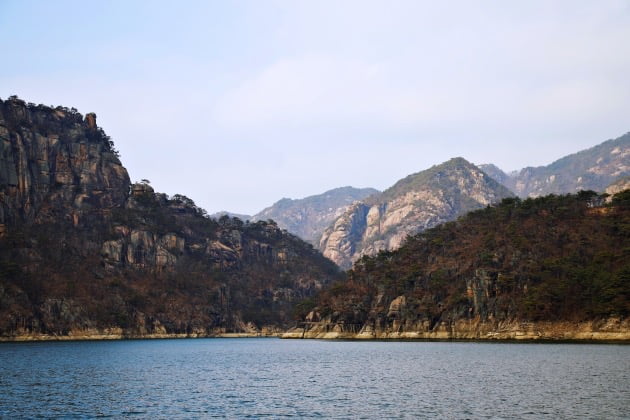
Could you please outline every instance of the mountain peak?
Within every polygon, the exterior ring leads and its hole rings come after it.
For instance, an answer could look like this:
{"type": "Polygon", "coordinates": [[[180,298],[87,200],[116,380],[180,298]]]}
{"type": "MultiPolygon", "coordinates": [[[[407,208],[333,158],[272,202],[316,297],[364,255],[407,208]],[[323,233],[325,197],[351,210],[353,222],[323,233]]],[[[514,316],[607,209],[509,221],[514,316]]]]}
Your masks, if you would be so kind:
{"type": "Polygon", "coordinates": [[[413,234],[446,221],[451,220],[468,211],[482,207],[513,195],[510,191],[464,158],[456,157],[420,172],[412,174],[400,180],[381,194],[376,194],[352,206],[331,225],[325,231],[320,242],[320,251],[344,268],[349,268],[354,261],[363,255],[372,255],[382,250],[389,250],[398,248],[409,234],[413,234]]]}

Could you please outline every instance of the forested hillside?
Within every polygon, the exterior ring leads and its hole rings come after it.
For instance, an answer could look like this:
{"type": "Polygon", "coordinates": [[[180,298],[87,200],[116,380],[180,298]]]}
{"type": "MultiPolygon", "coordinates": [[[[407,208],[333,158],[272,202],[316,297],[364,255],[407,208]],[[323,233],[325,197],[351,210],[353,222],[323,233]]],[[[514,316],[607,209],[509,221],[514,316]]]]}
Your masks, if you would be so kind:
{"type": "Polygon", "coordinates": [[[532,199],[506,198],[498,205],[471,212],[456,221],[446,223],[409,238],[400,249],[360,259],[348,273],[348,282],[335,284],[301,307],[307,335],[315,336],[329,332],[385,337],[389,334],[408,333],[429,337],[443,331],[442,337],[475,337],[501,331],[514,323],[547,322],[588,322],[613,318],[621,321],[630,315],[630,189],[614,196],[611,204],[605,204],[605,197],[589,191],[574,195],[548,196],[532,199]]]}

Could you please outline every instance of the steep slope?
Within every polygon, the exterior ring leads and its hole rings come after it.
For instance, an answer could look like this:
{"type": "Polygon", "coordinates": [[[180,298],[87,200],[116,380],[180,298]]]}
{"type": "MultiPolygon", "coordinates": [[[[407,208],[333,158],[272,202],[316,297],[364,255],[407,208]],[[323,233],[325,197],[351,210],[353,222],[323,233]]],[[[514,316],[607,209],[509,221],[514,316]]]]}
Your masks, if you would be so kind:
{"type": "Polygon", "coordinates": [[[611,195],[610,199],[612,199],[612,196],[618,193],[630,188],[630,176],[620,178],[605,188],[605,193],[611,195]]]}
{"type": "Polygon", "coordinates": [[[226,217],[216,220],[211,219],[187,197],[179,195],[172,197],[157,193],[146,183],[130,184],[126,170],[122,167],[110,140],[96,125],[95,114],[82,116],[74,110],[28,105],[16,98],[0,102],[0,194],[2,230],[0,234],[0,338],[27,336],[94,336],[209,335],[226,332],[257,332],[283,328],[291,321],[294,305],[340,275],[337,268],[308,244],[268,222],[248,223],[226,217]]]}
{"type": "Polygon", "coordinates": [[[53,109],[42,106],[28,106],[21,100],[16,98],[0,103],[0,230],[6,225],[62,220],[71,220],[76,226],[84,226],[87,221],[82,217],[88,209],[96,209],[102,214],[115,206],[123,206],[129,191],[130,183],[128,174],[121,164],[110,140],[101,129],[96,126],[96,116],[88,113],[85,118],[75,110],[59,107],[53,109]]]}
{"type": "Polygon", "coordinates": [[[287,337],[373,338],[519,338],[630,339],[630,189],[615,195],[611,204],[604,204],[604,198],[591,191],[568,196],[549,196],[533,199],[506,198],[500,205],[475,211],[453,222],[446,223],[412,237],[398,250],[361,258],[348,274],[348,281],[334,285],[301,306],[304,323],[287,337]]]}
{"type": "Polygon", "coordinates": [[[580,190],[593,190],[601,192],[610,184],[619,178],[630,175],[630,132],[618,138],[607,141],[596,146],[562,158],[546,166],[525,168],[507,175],[493,164],[478,166],[491,176],[521,197],[534,197],[552,193],[557,194],[575,193],[580,190]]]}
{"type": "Polygon", "coordinates": [[[353,205],[329,227],[324,231],[319,246],[324,255],[343,268],[349,268],[353,262],[364,255],[373,255],[382,250],[390,250],[398,248],[407,236],[456,218],[468,211],[482,207],[512,195],[508,190],[463,158],[454,158],[444,163],[404,178],[385,191],[353,205]]]}
{"type": "Polygon", "coordinates": [[[318,195],[311,196],[301,199],[294,199],[284,198],[253,216],[253,220],[274,220],[281,227],[309,242],[317,244],[325,228],[341,215],[356,201],[360,200],[379,192],[372,188],[355,188],[348,186],[330,190],[318,195]]]}

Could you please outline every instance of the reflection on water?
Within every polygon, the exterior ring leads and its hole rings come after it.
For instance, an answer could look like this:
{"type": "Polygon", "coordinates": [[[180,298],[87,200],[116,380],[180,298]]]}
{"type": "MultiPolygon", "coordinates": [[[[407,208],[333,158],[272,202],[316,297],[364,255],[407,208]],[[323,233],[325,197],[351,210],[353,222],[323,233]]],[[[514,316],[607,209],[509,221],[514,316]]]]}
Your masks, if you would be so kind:
{"type": "Polygon", "coordinates": [[[525,418],[558,417],[620,418],[630,416],[630,345],[472,343],[468,342],[367,342],[261,339],[187,339],[106,342],[0,343],[0,417],[30,416],[66,416],[211,417],[283,417],[411,418],[424,417],[469,418],[488,417],[525,418]]]}

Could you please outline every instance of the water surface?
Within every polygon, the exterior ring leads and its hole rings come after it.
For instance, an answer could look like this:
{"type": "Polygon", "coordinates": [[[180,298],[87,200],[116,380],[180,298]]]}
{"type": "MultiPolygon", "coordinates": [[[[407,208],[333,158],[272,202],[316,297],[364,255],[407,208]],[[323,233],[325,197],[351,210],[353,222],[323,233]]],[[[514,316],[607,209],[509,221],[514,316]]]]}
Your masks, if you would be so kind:
{"type": "Polygon", "coordinates": [[[104,416],[127,417],[275,417],[398,418],[438,417],[445,418],[630,418],[630,345],[482,343],[474,342],[373,342],[260,339],[183,339],[179,340],[152,340],[28,343],[0,343],[0,417],[85,417],[104,416]]]}

